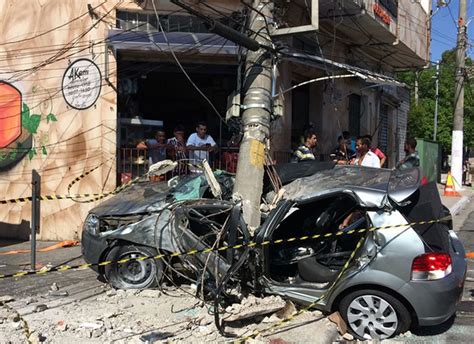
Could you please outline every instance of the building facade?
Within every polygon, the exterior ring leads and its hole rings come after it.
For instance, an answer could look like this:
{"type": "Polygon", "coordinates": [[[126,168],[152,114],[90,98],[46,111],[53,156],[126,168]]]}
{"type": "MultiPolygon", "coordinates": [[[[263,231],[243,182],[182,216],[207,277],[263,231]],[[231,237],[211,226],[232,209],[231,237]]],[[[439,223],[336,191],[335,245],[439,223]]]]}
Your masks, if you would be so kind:
{"type": "MultiPolygon", "coordinates": [[[[34,169],[41,175],[41,195],[95,194],[81,199],[54,199],[41,202],[40,239],[57,240],[79,238],[86,213],[100,201],[100,194],[114,190],[118,185],[144,173],[147,166],[146,158],[134,148],[139,140],[152,137],[157,128],[164,127],[169,138],[178,124],[184,126],[187,135],[193,133],[196,121],[206,121],[210,132],[224,151],[233,151],[236,147],[228,147],[232,132],[220,117],[225,118],[229,95],[241,85],[245,50],[209,30],[202,20],[166,0],[117,1],[9,0],[0,10],[2,22],[0,53],[0,193],[3,200],[17,200],[0,205],[0,237],[29,238],[32,203],[19,200],[31,195],[31,176],[34,169]]],[[[314,25],[318,30],[291,35],[275,34],[272,39],[282,52],[275,61],[275,80],[274,95],[282,104],[281,115],[272,124],[271,153],[278,162],[287,161],[304,128],[312,123],[319,134],[317,153],[327,160],[341,132],[347,130],[355,137],[362,134],[372,134],[377,145],[387,152],[390,167],[402,158],[409,104],[408,90],[394,80],[395,71],[424,67],[429,61],[429,1],[392,0],[316,1],[295,0],[291,1],[275,1],[274,22],[269,23],[272,29],[314,25]]],[[[240,31],[248,9],[236,0],[214,0],[205,2],[185,1],[195,10],[240,31]]],[[[235,169],[216,156],[216,167],[235,169]]]]}

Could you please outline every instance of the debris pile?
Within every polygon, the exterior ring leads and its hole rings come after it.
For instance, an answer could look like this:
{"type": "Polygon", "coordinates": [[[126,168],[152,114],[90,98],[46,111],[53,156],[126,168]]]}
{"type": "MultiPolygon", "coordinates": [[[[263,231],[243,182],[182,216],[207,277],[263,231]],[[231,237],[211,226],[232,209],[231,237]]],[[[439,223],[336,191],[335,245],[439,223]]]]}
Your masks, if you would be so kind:
{"type": "MultiPolygon", "coordinates": [[[[196,299],[190,291],[191,287],[184,286],[180,289],[173,287],[165,287],[161,290],[116,290],[107,285],[100,285],[81,292],[63,290],[55,283],[46,294],[15,300],[8,297],[1,297],[4,307],[7,301],[10,308],[0,307],[0,333],[6,333],[11,343],[22,343],[28,340],[33,343],[61,343],[70,341],[93,343],[151,343],[164,340],[209,342],[228,340],[220,335],[214,323],[213,307],[196,299]],[[20,319],[24,319],[27,324],[27,332],[23,323],[20,319]]],[[[225,324],[226,330],[238,337],[249,335],[256,330],[261,331],[296,313],[295,305],[290,301],[285,301],[277,296],[259,298],[251,295],[243,299],[241,303],[231,305],[224,310],[221,318],[225,324]]],[[[322,313],[310,312],[304,318],[318,319],[322,313]]],[[[269,338],[257,336],[253,343],[268,342],[269,338]]]]}
{"type": "Polygon", "coordinates": [[[28,326],[18,313],[14,309],[10,307],[9,303],[13,302],[14,298],[8,295],[0,296],[0,343],[4,340],[8,339],[8,342],[13,344],[25,342],[25,337],[28,333],[28,326]]]}

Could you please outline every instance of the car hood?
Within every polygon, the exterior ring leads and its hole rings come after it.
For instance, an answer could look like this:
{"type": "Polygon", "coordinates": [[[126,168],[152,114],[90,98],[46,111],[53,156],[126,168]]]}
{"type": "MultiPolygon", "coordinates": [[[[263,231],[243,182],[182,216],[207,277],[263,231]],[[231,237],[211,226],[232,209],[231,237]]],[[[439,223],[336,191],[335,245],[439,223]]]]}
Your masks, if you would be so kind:
{"type": "Polygon", "coordinates": [[[148,182],[144,182],[132,186],[100,204],[100,205],[92,209],[90,212],[98,216],[118,216],[148,213],[155,211],[157,211],[162,208],[162,203],[165,202],[169,194],[170,188],[166,182],[154,183],[148,182]]]}

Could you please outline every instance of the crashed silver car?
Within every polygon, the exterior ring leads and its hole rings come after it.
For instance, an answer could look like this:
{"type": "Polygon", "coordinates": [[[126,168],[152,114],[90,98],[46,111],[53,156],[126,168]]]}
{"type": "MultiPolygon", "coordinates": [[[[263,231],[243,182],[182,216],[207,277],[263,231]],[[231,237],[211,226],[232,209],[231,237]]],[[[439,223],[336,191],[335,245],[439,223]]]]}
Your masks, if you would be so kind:
{"type": "MultiPolygon", "coordinates": [[[[239,299],[248,294],[264,295],[268,294],[279,295],[303,305],[312,305],[326,312],[339,311],[352,333],[359,339],[389,338],[412,327],[441,324],[452,316],[462,293],[466,270],[465,250],[453,230],[449,212],[442,204],[435,184],[420,185],[420,171],[416,169],[397,171],[350,166],[311,163],[305,164],[290,164],[277,170],[284,190],[276,190],[267,185],[262,202],[262,225],[252,234],[243,222],[240,203],[232,199],[233,175],[215,171],[215,181],[203,174],[186,176],[169,183],[139,184],[93,208],[85,221],[82,241],[84,258],[90,263],[95,263],[163,254],[163,259],[148,259],[94,266],[97,272],[116,288],[147,288],[170,282],[191,281],[199,285],[214,299],[216,308],[239,299]]],[[[215,312],[217,327],[224,332],[219,312],[215,312]]]]}

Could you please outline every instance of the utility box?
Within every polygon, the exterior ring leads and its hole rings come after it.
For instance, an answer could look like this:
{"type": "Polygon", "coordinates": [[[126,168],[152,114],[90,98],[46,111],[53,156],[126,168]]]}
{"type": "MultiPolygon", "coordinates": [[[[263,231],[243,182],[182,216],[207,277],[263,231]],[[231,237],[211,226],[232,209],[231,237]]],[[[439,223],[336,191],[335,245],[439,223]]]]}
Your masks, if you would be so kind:
{"type": "Polygon", "coordinates": [[[422,172],[423,176],[427,178],[429,182],[441,182],[441,164],[442,160],[441,151],[441,145],[436,142],[423,139],[417,139],[417,145],[416,149],[418,152],[420,160],[420,168],[422,172]]]}

